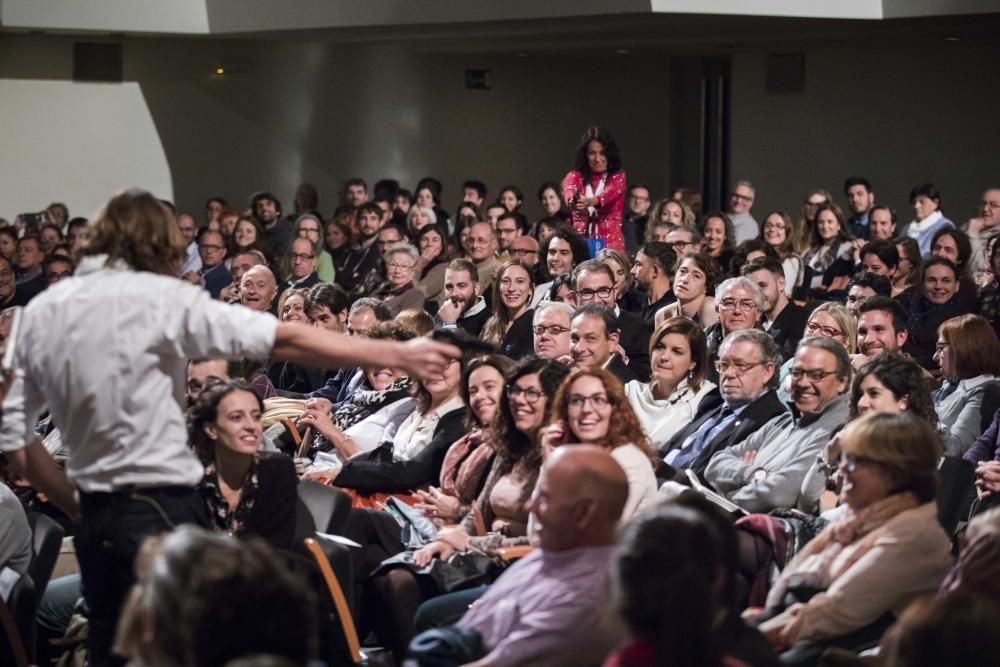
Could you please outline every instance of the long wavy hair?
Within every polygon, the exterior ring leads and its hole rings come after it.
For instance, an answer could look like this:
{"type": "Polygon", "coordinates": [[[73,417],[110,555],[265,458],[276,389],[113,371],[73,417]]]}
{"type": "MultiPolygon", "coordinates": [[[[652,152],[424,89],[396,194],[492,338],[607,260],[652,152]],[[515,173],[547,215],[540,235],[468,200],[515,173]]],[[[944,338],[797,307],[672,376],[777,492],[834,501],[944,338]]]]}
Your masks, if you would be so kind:
{"type": "MultiPolygon", "coordinates": [[[[469,391],[469,383],[472,373],[480,368],[491,367],[499,373],[506,384],[506,379],[514,367],[514,361],[504,355],[496,354],[489,354],[474,358],[464,367],[460,388],[460,394],[464,403],[468,407],[466,421],[466,427],[471,430],[477,428],[490,428],[494,426],[498,417],[494,417],[493,423],[483,423],[472,409],[469,391]]],[[[502,396],[500,403],[504,400],[502,396]]]]}
{"type": "Polygon", "coordinates": [[[530,308],[535,286],[531,267],[516,259],[508,261],[499,267],[495,275],[491,291],[492,305],[493,312],[484,325],[481,334],[482,339],[499,347],[502,343],[508,327],[512,322],[510,314],[501,297],[502,288],[501,281],[507,272],[514,267],[519,267],[527,274],[530,289],[525,301],[525,307],[530,308]]]}
{"type": "Polygon", "coordinates": [[[608,164],[607,172],[609,176],[621,170],[622,166],[620,151],[614,138],[607,129],[600,127],[588,127],[582,136],[577,150],[574,167],[586,180],[592,175],[587,157],[587,148],[589,143],[595,140],[603,145],[608,164]]]}
{"type": "Polygon", "coordinates": [[[907,399],[907,407],[906,411],[926,421],[934,427],[938,427],[938,418],[931,395],[923,376],[923,370],[914,360],[897,353],[883,353],[866,363],[855,373],[851,387],[850,402],[850,419],[858,417],[858,403],[862,396],[861,384],[869,375],[873,375],[883,386],[891,392],[896,400],[907,399]]]}
{"type": "Polygon", "coordinates": [[[246,392],[254,396],[262,414],[264,410],[263,403],[250,384],[241,379],[216,380],[207,385],[190,409],[188,424],[189,443],[204,464],[210,463],[214,458],[216,443],[205,433],[205,426],[214,423],[218,420],[218,407],[222,400],[236,391],[246,392]]]}
{"type": "Polygon", "coordinates": [[[604,443],[606,449],[614,449],[631,443],[652,458],[652,448],[638,418],[625,395],[621,381],[608,370],[601,368],[578,368],[570,373],[562,382],[555,395],[552,408],[552,421],[561,420],[568,423],[568,413],[570,389],[576,380],[585,377],[593,377],[601,382],[608,397],[612,410],[609,420],[608,430],[604,443]]]}
{"type": "MultiPolygon", "coordinates": [[[[529,434],[521,431],[516,428],[508,394],[505,390],[500,402],[500,406],[493,432],[493,447],[505,466],[511,467],[518,461],[526,457],[527,465],[534,467],[541,462],[541,453],[537,436],[537,429],[529,434]]],[[[519,361],[508,375],[506,387],[511,387],[519,379],[529,375],[538,374],[540,384],[547,401],[539,427],[550,423],[553,405],[552,397],[569,372],[567,367],[554,360],[529,356],[519,361]]]]}
{"type": "Polygon", "coordinates": [[[107,254],[109,264],[120,260],[136,271],[147,271],[155,274],[176,276],[186,255],[186,244],[168,208],[149,192],[137,189],[129,189],[112,197],[89,226],[88,238],[80,252],[81,256],[107,254]]]}

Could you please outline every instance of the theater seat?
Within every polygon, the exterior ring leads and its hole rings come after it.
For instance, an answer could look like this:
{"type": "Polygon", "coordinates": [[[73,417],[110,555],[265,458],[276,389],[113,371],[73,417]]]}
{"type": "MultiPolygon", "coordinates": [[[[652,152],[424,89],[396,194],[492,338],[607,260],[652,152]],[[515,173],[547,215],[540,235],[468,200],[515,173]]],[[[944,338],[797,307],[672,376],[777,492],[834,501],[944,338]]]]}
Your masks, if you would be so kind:
{"type": "Polygon", "coordinates": [[[32,532],[32,558],[28,573],[34,583],[36,594],[39,602],[44,594],[59,555],[65,531],[57,522],[50,517],[42,513],[33,511],[27,513],[28,522],[32,532]]]}
{"type": "Polygon", "coordinates": [[[296,514],[296,541],[312,536],[315,531],[337,534],[341,534],[346,524],[351,507],[351,498],[337,488],[310,481],[304,480],[299,482],[297,490],[298,498],[298,510],[296,514]]]}
{"type": "Polygon", "coordinates": [[[936,499],[938,507],[938,517],[940,523],[948,535],[952,535],[957,527],[960,520],[968,514],[970,497],[975,479],[975,468],[972,463],[957,457],[943,457],[939,463],[938,472],[938,487],[936,499]]]}

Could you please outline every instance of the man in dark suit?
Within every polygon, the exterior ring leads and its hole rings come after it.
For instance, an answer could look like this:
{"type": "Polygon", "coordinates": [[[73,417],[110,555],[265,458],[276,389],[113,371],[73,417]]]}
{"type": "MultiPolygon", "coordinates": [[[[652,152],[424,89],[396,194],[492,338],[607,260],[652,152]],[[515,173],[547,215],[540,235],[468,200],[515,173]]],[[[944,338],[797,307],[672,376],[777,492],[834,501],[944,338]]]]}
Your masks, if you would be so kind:
{"type": "Polygon", "coordinates": [[[571,322],[571,339],[570,348],[574,367],[605,368],[610,371],[624,383],[638,379],[635,374],[614,350],[618,347],[619,341],[618,323],[612,311],[602,304],[590,303],[578,308],[571,322]]]}
{"type": "Polygon", "coordinates": [[[625,358],[620,360],[624,366],[627,361],[627,366],[635,377],[644,382],[649,380],[651,371],[649,352],[649,342],[653,328],[636,315],[620,309],[615,301],[613,273],[607,265],[597,260],[588,260],[580,263],[573,271],[572,280],[578,305],[582,306],[592,303],[604,305],[610,310],[616,319],[619,332],[618,344],[624,352],[625,358]]]}
{"type": "Polygon", "coordinates": [[[762,311],[761,325],[772,337],[779,348],[783,362],[794,356],[799,342],[803,336],[805,324],[808,317],[806,310],[787,298],[784,271],[781,262],[770,257],[759,257],[741,267],[741,275],[749,278],[757,283],[764,295],[764,307],[762,311]]]}
{"type": "Polygon", "coordinates": [[[719,388],[724,400],[723,404],[699,412],[693,421],[659,449],[667,466],[661,476],[681,482],[685,476],[684,469],[691,469],[702,476],[712,455],[743,440],[773,418],[785,411],[772,386],[776,381],[781,361],[780,351],[770,335],[757,329],[744,329],[728,335],[720,347],[719,362],[719,388]]]}

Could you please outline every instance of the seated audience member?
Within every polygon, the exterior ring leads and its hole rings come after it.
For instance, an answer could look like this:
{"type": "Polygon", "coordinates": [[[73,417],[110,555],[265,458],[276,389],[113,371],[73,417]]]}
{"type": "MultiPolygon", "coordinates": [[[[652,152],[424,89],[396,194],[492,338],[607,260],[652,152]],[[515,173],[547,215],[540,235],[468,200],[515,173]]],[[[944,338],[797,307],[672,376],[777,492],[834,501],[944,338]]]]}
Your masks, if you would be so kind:
{"type": "Polygon", "coordinates": [[[719,388],[723,401],[722,406],[704,402],[691,422],[659,448],[669,469],[667,473],[680,481],[684,480],[683,470],[690,468],[702,477],[708,463],[716,452],[740,443],[769,421],[785,412],[786,408],[778,399],[773,387],[776,383],[778,366],[781,358],[777,346],[768,334],[754,329],[745,329],[728,335],[720,347],[720,358],[716,364],[719,377],[719,388]]]}
{"type": "Polygon", "coordinates": [[[884,205],[876,205],[869,210],[869,239],[873,241],[878,240],[886,240],[890,241],[896,238],[897,215],[894,209],[884,205]]]}
{"type": "Polygon", "coordinates": [[[859,252],[860,271],[886,277],[890,280],[894,279],[899,265],[900,255],[896,244],[890,240],[871,240],[864,244],[859,252]]]}
{"type": "Polygon", "coordinates": [[[41,249],[38,237],[29,235],[21,238],[17,241],[13,262],[14,266],[17,291],[21,292],[25,303],[29,301],[36,295],[45,289],[47,285],[43,272],[43,263],[45,256],[41,249]]]}
{"type": "Polygon", "coordinates": [[[645,291],[645,296],[641,298],[639,314],[644,323],[653,327],[656,314],[663,308],[678,301],[671,287],[671,279],[677,256],[668,244],[657,242],[644,244],[638,251],[631,273],[635,280],[645,291]]]}
{"type": "Polygon", "coordinates": [[[783,265],[775,259],[768,257],[759,257],[742,266],[740,274],[756,282],[764,297],[761,322],[762,329],[772,336],[779,348],[783,360],[790,359],[803,335],[807,316],[806,310],[788,299],[783,265]]]}
{"type": "Polygon", "coordinates": [[[944,383],[935,396],[936,409],[942,428],[946,430],[945,456],[962,456],[985,430],[1000,404],[1000,342],[990,324],[979,315],[964,315],[946,321],[940,325],[934,359],[940,366],[944,383]]]}
{"type": "Polygon", "coordinates": [[[867,272],[855,274],[848,283],[847,294],[845,303],[851,315],[857,319],[859,313],[859,308],[864,301],[875,296],[891,297],[891,283],[888,278],[867,272]]]}
{"type": "MultiPolygon", "coordinates": [[[[311,213],[305,213],[296,220],[293,235],[295,237],[304,238],[312,242],[318,248],[318,253],[315,259],[315,271],[319,282],[332,283],[335,279],[335,268],[332,256],[324,247],[324,239],[320,237],[323,233],[323,223],[318,215],[311,213]]],[[[312,285],[299,285],[306,288],[312,285]]],[[[294,273],[294,255],[292,268],[294,273]]],[[[293,249],[292,253],[298,252],[293,249]]]]}
{"type": "Polygon", "coordinates": [[[542,440],[543,451],[582,443],[606,448],[625,472],[629,486],[629,497],[622,515],[622,521],[628,521],[655,502],[657,486],[652,464],[651,449],[638,418],[632,409],[617,378],[606,370],[598,368],[580,368],[573,371],[562,383],[553,400],[552,423],[544,429],[542,440]]]}
{"type": "Polygon", "coordinates": [[[16,252],[16,246],[18,238],[18,230],[5,222],[0,225],[0,257],[7,259],[9,262],[13,262],[16,252]]]}
{"type": "MultiPolygon", "coordinates": [[[[383,512],[353,511],[346,534],[365,546],[358,558],[357,581],[367,582],[360,598],[367,601],[362,616],[363,626],[371,621],[381,638],[397,656],[402,656],[405,647],[414,634],[414,612],[419,601],[442,594],[436,580],[427,574],[432,564],[439,570],[449,568],[446,562],[453,553],[484,553],[491,556],[500,548],[527,543],[527,503],[536,482],[542,456],[538,430],[548,421],[552,406],[552,397],[568,370],[557,362],[529,357],[518,363],[511,372],[501,399],[489,447],[496,453],[484,485],[482,479],[477,480],[475,502],[460,516],[460,526],[441,530],[429,544],[412,552],[411,557],[395,558],[384,564],[374,578],[368,581],[368,575],[386,559],[404,551],[398,524],[383,512]]],[[[465,607],[472,598],[465,597],[465,607]]]]}
{"type": "Polygon", "coordinates": [[[858,306],[857,353],[852,355],[852,363],[856,368],[884,353],[899,353],[907,340],[907,313],[897,300],[876,295],[867,299],[858,306]]]}
{"type": "MultiPolygon", "coordinates": [[[[313,440],[310,444],[310,456],[318,459],[318,452],[333,452],[342,463],[361,452],[369,452],[381,445],[404,420],[413,413],[415,405],[412,398],[413,384],[408,375],[400,369],[374,366],[358,370],[362,381],[351,384],[351,390],[343,401],[332,405],[321,397],[307,399],[303,414],[299,418],[297,424],[301,429],[311,428],[313,440]]],[[[414,332],[395,321],[378,323],[365,334],[370,340],[409,340],[415,337],[414,332]]],[[[316,462],[320,469],[327,459],[316,462]]]]}
{"type": "Polygon", "coordinates": [[[974,302],[977,286],[970,274],[969,263],[972,251],[968,236],[960,230],[953,228],[944,228],[939,230],[933,235],[931,245],[931,257],[948,259],[955,263],[958,270],[960,285],[960,292],[965,292],[963,298],[974,302]]]}
{"type": "Polygon", "coordinates": [[[741,267],[750,262],[762,258],[767,257],[778,260],[779,258],[775,250],[761,238],[755,238],[741,242],[734,250],[729,266],[722,268],[727,277],[733,277],[741,275],[741,267]]]}
{"type": "Polygon", "coordinates": [[[612,272],[615,281],[614,285],[615,293],[614,299],[617,306],[622,310],[639,314],[642,308],[642,298],[636,287],[632,271],[633,265],[628,256],[612,248],[604,248],[598,252],[595,258],[605,264],[612,272]]]}
{"type": "Polygon", "coordinates": [[[548,299],[553,301],[557,295],[552,282],[561,276],[568,276],[572,274],[574,267],[588,260],[590,255],[586,241],[571,228],[564,226],[557,226],[550,237],[541,243],[541,256],[545,261],[545,275],[541,277],[548,281],[538,285],[536,291],[536,300],[548,299]]]}
{"type": "MultiPolygon", "coordinates": [[[[381,301],[368,297],[363,297],[352,304],[348,313],[346,330],[349,336],[365,336],[376,324],[390,320],[391,316],[381,301]]],[[[307,394],[306,398],[324,398],[337,406],[347,399],[365,378],[365,374],[358,368],[345,368],[339,370],[326,380],[325,384],[318,389],[307,394]]],[[[308,315],[310,302],[307,294],[305,306],[308,315]]],[[[326,312],[320,308],[316,312],[326,318],[326,312]]],[[[330,310],[331,306],[327,305],[325,310],[330,310]]],[[[330,311],[331,317],[334,311],[330,311]]],[[[321,291],[326,292],[324,287],[321,291]]]]}
{"type": "Polygon", "coordinates": [[[839,437],[842,454],[839,468],[844,480],[840,497],[847,507],[845,516],[827,527],[801,550],[782,572],[768,596],[766,610],[759,618],[759,628],[782,655],[782,664],[814,664],[826,646],[857,647],[878,638],[895,615],[920,594],[935,591],[951,564],[950,542],[937,520],[936,477],[940,443],[933,428],[925,421],[906,414],[875,413],[848,424],[839,437]]]}
{"type": "Polygon", "coordinates": [[[977,217],[969,219],[963,228],[969,238],[971,246],[971,256],[969,264],[969,273],[977,282],[980,276],[991,271],[991,264],[989,260],[990,248],[995,245],[996,238],[1000,233],[1000,188],[992,187],[985,190],[980,201],[979,213],[977,217]]]}
{"type": "Polygon", "coordinates": [[[791,373],[791,395],[795,411],[777,416],[742,442],[715,454],[706,468],[705,479],[728,498],[750,512],[764,513],[774,509],[794,507],[799,499],[802,481],[816,457],[833,433],[846,422],[848,415],[847,391],[851,372],[850,360],[843,346],[829,338],[809,337],[801,342],[794,358],[791,373]]]}
{"type": "Polygon", "coordinates": [[[298,479],[292,459],[280,454],[260,454],[263,438],[262,416],[263,404],[250,386],[239,380],[224,380],[207,385],[191,408],[190,441],[205,467],[205,475],[200,486],[214,530],[240,537],[254,535],[261,537],[276,548],[287,549],[291,547],[295,523],[296,493],[298,479]]]}
{"type": "Polygon", "coordinates": [[[639,379],[630,367],[624,364],[618,351],[620,335],[618,322],[611,310],[602,304],[590,303],[576,309],[571,324],[571,344],[570,349],[574,368],[604,368],[609,370],[623,383],[639,379]]]}
{"type": "Polygon", "coordinates": [[[689,423],[699,410],[702,402],[718,403],[718,393],[714,384],[706,380],[708,360],[704,332],[698,325],[683,317],[667,319],[657,327],[650,340],[650,355],[652,363],[653,380],[646,383],[634,380],[624,385],[625,394],[637,415],[648,440],[656,446],[670,439],[676,432],[689,423]]]}
{"type": "MultiPolygon", "coordinates": [[[[718,351],[722,341],[728,334],[743,329],[758,328],[764,306],[764,296],[758,284],[749,278],[741,276],[725,280],[717,287],[716,294],[715,309],[718,314],[718,322],[706,328],[706,338],[710,360],[714,363],[718,358],[718,351]]],[[[708,377],[713,381],[717,378],[713,367],[708,377]]]]}
{"type": "Polygon", "coordinates": [[[572,273],[572,281],[578,307],[591,303],[599,303],[611,310],[617,320],[620,335],[618,343],[624,351],[623,361],[638,378],[644,381],[650,376],[649,339],[653,329],[637,316],[621,309],[615,301],[614,284],[614,276],[610,268],[598,260],[588,260],[576,266],[572,273]]]}
{"type": "Polygon", "coordinates": [[[666,243],[672,247],[678,258],[683,257],[684,255],[701,252],[701,245],[702,239],[697,229],[693,226],[688,226],[676,228],[666,228],[662,233],[659,238],[647,238],[647,242],[657,241],[666,243]]]}
{"type": "Polygon", "coordinates": [[[173,532],[146,540],[137,561],[138,580],[119,632],[119,644],[133,661],[148,665],[186,665],[192,667],[214,667],[222,665],[304,665],[315,656],[317,641],[313,597],[300,580],[283,567],[276,553],[259,540],[244,541],[183,525],[173,532]]]}
{"type": "Polygon", "coordinates": [[[495,257],[496,245],[496,236],[492,225],[488,222],[478,221],[469,226],[468,247],[468,257],[474,264],[477,270],[482,291],[488,292],[492,289],[494,277],[502,263],[495,257]]]}
{"type": "Polygon", "coordinates": [[[522,234],[514,239],[511,244],[511,258],[518,260],[530,268],[533,280],[537,283],[542,282],[542,274],[544,270],[543,264],[539,261],[540,249],[539,243],[533,236],[526,234],[522,234]]]}
{"type": "Polygon", "coordinates": [[[480,336],[482,340],[495,346],[504,354],[516,360],[532,353],[533,344],[532,331],[533,312],[531,306],[534,287],[530,270],[517,260],[509,260],[499,267],[495,275],[492,292],[492,314],[483,326],[480,336]]]}
{"type": "Polygon", "coordinates": [[[27,290],[22,290],[16,285],[15,276],[15,272],[10,262],[7,258],[0,256],[0,309],[5,309],[14,306],[25,306],[35,294],[27,290]]]}
{"type": "Polygon", "coordinates": [[[50,286],[62,280],[72,277],[74,269],[74,264],[71,258],[65,255],[57,254],[52,254],[45,258],[43,265],[43,272],[47,286],[50,286]]]}
{"type": "MultiPolygon", "coordinates": [[[[285,361],[272,363],[267,370],[268,376],[279,393],[299,395],[311,392],[324,385],[325,379],[323,370],[285,361]]],[[[310,289],[302,288],[290,288],[283,291],[278,301],[276,309],[280,321],[300,324],[306,326],[313,325],[306,313],[305,303],[310,289]]]]}
{"type": "Polygon", "coordinates": [[[1000,510],[994,507],[972,517],[965,531],[957,560],[938,590],[938,596],[942,597],[955,594],[971,594],[990,599],[995,603],[1000,603],[1000,577],[997,577],[997,568],[1000,563],[1000,510]]]}
{"type": "Polygon", "coordinates": [[[239,296],[240,303],[249,308],[260,311],[271,311],[277,292],[274,276],[270,269],[262,265],[252,267],[244,273],[240,283],[239,296]]]}
{"type": "Polygon", "coordinates": [[[436,323],[441,327],[457,327],[478,338],[487,320],[492,314],[480,292],[478,273],[474,263],[467,259],[458,258],[451,261],[445,269],[443,293],[443,301],[435,316],[436,323]]]}
{"type": "MultiPolygon", "coordinates": [[[[356,214],[357,236],[344,255],[340,269],[336,271],[336,282],[353,296],[363,296],[368,286],[369,277],[378,274],[378,266],[382,250],[377,243],[379,231],[382,226],[382,211],[375,203],[367,202],[358,207],[356,214]]],[[[378,283],[377,278],[372,281],[378,283]]]]}
{"type": "MultiPolygon", "coordinates": [[[[23,504],[4,481],[0,481],[0,571],[8,568],[20,574],[26,574],[32,559],[32,530],[28,523],[23,504]]],[[[6,472],[7,461],[4,455],[0,454],[0,467],[6,472]]],[[[42,591],[38,591],[37,596],[41,599],[42,591]]]]}
{"type": "Polygon", "coordinates": [[[350,299],[344,290],[337,285],[321,283],[310,288],[305,300],[304,307],[309,319],[315,327],[339,333],[345,333],[350,312],[350,299]]]}
{"type": "Polygon", "coordinates": [[[927,598],[916,601],[905,610],[883,639],[880,651],[881,663],[888,667],[937,667],[941,665],[961,665],[965,667],[993,667],[1000,652],[1000,635],[996,631],[1000,624],[1000,606],[995,599],[978,595],[977,591],[953,594],[934,600],[927,598]]]}
{"type": "Polygon", "coordinates": [[[316,266],[320,253],[320,247],[318,243],[304,236],[298,236],[291,241],[285,260],[289,269],[288,277],[278,287],[278,295],[291,288],[309,288],[322,282],[316,270],[316,266]]]}
{"type": "Polygon", "coordinates": [[[931,242],[935,233],[941,228],[953,228],[955,223],[944,217],[940,209],[941,205],[940,194],[933,184],[927,183],[916,186],[910,193],[910,203],[914,207],[915,217],[913,221],[906,225],[899,235],[913,239],[917,242],[921,256],[926,258],[931,256],[931,242]]]}
{"type": "Polygon", "coordinates": [[[968,313],[970,309],[963,304],[959,292],[960,283],[958,269],[949,259],[933,258],[924,263],[922,276],[922,289],[919,295],[915,297],[908,321],[908,339],[903,349],[911,355],[925,368],[929,370],[934,368],[933,358],[938,327],[946,320],[968,313]]]}
{"type": "Polygon", "coordinates": [[[439,478],[441,465],[448,447],[462,435],[465,409],[459,390],[462,368],[462,364],[456,361],[448,365],[442,375],[422,381],[415,381],[415,408],[400,424],[391,440],[381,443],[379,447],[344,461],[340,469],[319,470],[309,476],[340,487],[352,489],[362,496],[368,496],[378,493],[405,493],[436,482],[439,478]]]}
{"type": "Polygon", "coordinates": [[[573,307],[568,304],[552,301],[542,301],[535,307],[533,316],[534,354],[539,357],[553,359],[568,366],[572,363],[571,342],[571,323],[574,312],[573,307]]]}
{"type": "Polygon", "coordinates": [[[266,265],[266,260],[262,253],[255,251],[247,251],[243,252],[238,252],[230,257],[228,261],[230,272],[233,278],[231,283],[220,291],[220,299],[231,303],[239,301],[240,292],[239,290],[243,275],[251,268],[258,265],[266,265]]]}
{"type": "Polygon", "coordinates": [[[672,317],[683,316],[706,328],[713,326],[718,320],[718,312],[716,308],[716,284],[721,276],[721,270],[715,260],[706,255],[695,252],[679,256],[674,273],[672,285],[676,299],[675,303],[669,304],[655,313],[654,318],[655,325],[672,317]]]}
{"type": "MultiPolygon", "coordinates": [[[[699,230],[702,241],[702,252],[711,257],[719,264],[724,275],[728,272],[735,247],[743,239],[736,236],[731,218],[722,212],[716,211],[707,214],[703,219],[699,230]]],[[[756,222],[752,224],[756,229],[756,222]]]]}
{"type": "Polygon", "coordinates": [[[188,407],[192,407],[206,387],[215,382],[224,382],[230,379],[229,362],[224,359],[189,359],[186,366],[186,401],[188,407]]]}
{"type": "Polygon", "coordinates": [[[371,296],[382,300],[393,316],[404,310],[411,308],[422,308],[425,298],[423,292],[415,285],[416,273],[416,264],[419,254],[416,248],[409,244],[401,242],[390,246],[383,253],[383,258],[386,268],[386,281],[371,296]]]}
{"type": "Polygon", "coordinates": [[[805,295],[816,298],[833,298],[838,295],[842,295],[853,269],[854,262],[852,242],[841,210],[834,203],[827,203],[818,207],[812,229],[812,237],[809,247],[802,256],[805,274],[803,284],[805,295]]]}
{"type": "Polygon", "coordinates": [[[219,299],[221,291],[232,283],[232,275],[226,266],[224,261],[227,249],[221,233],[204,228],[198,236],[198,251],[202,261],[202,266],[197,272],[199,284],[211,294],[212,298],[219,299]]]}
{"type": "Polygon", "coordinates": [[[802,261],[796,251],[796,245],[798,241],[796,229],[789,215],[782,211],[774,211],[766,216],[760,224],[760,238],[773,248],[782,264],[785,280],[785,288],[786,296],[791,297],[796,289],[800,287],[803,276],[803,268],[802,261]]]}
{"type": "Polygon", "coordinates": [[[915,240],[908,238],[900,238],[895,240],[896,245],[899,256],[899,264],[893,279],[893,297],[900,301],[908,311],[911,310],[918,294],[923,270],[923,259],[920,254],[919,247],[915,240]]]}
{"type": "Polygon", "coordinates": [[[670,664],[710,667],[735,667],[746,664],[765,666],[778,664],[760,633],[745,626],[734,607],[732,578],[735,567],[735,536],[727,518],[710,518],[713,507],[666,505],[639,518],[628,526],[616,550],[611,569],[614,606],[628,627],[630,640],[607,658],[603,667],[654,667],[670,664]],[[740,657],[752,660],[752,664],[739,661],[740,657]]]}
{"type": "MultiPolygon", "coordinates": [[[[540,547],[508,569],[450,631],[479,637],[479,650],[462,657],[465,662],[476,667],[536,664],[573,666],[592,663],[608,653],[621,639],[621,630],[607,614],[608,568],[613,554],[616,528],[628,495],[628,483],[620,467],[607,452],[594,446],[561,447],[545,462],[530,505],[540,547]]],[[[421,635],[410,644],[411,656],[433,646],[433,638],[421,635]]]]}
{"type": "MultiPolygon", "coordinates": [[[[816,336],[833,339],[844,347],[850,356],[855,353],[857,340],[856,329],[857,323],[844,306],[834,302],[824,302],[814,309],[807,321],[804,331],[805,336],[816,336]]],[[[794,360],[789,358],[780,368],[779,375],[778,396],[785,405],[791,401],[790,391],[788,387],[790,371],[794,360]]]]}
{"type": "Polygon", "coordinates": [[[467,425],[469,432],[449,447],[442,465],[439,486],[415,491],[414,495],[418,501],[415,506],[438,525],[455,523],[469,512],[478,495],[483,479],[494,459],[494,427],[504,394],[506,379],[514,367],[514,363],[504,355],[490,354],[472,360],[467,367],[461,388],[462,397],[469,409],[467,425]]]}
{"type": "Polygon", "coordinates": [[[1000,332],[1000,243],[994,243],[988,256],[989,266],[989,271],[983,274],[989,280],[979,291],[978,302],[976,311],[990,321],[996,331],[1000,332]]]}
{"type": "Polygon", "coordinates": [[[417,285],[421,290],[427,300],[438,301],[442,294],[444,285],[446,268],[453,257],[446,229],[437,224],[430,224],[419,230],[415,242],[420,252],[416,267],[417,285]]]}
{"type": "Polygon", "coordinates": [[[410,308],[402,311],[396,316],[395,321],[401,325],[412,330],[419,336],[426,336],[431,334],[435,329],[435,322],[433,317],[423,309],[419,308],[410,308]]]}

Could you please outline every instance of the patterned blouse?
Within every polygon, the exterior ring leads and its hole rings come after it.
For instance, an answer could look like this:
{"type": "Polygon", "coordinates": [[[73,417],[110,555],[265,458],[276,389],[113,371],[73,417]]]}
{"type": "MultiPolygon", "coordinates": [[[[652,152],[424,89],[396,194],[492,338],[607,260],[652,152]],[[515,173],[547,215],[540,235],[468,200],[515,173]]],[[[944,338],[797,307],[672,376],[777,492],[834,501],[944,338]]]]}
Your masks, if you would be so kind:
{"type": "Polygon", "coordinates": [[[214,529],[218,532],[225,532],[234,536],[240,536],[245,532],[247,520],[253,509],[259,487],[258,473],[259,455],[255,455],[253,460],[246,474],[238,502],[235,508],[231,508],[222,491],[219,481],[215,463],[211,462],[205,466],[205,476],[202,483],[202,488],[208,510],[214,529]]]}

